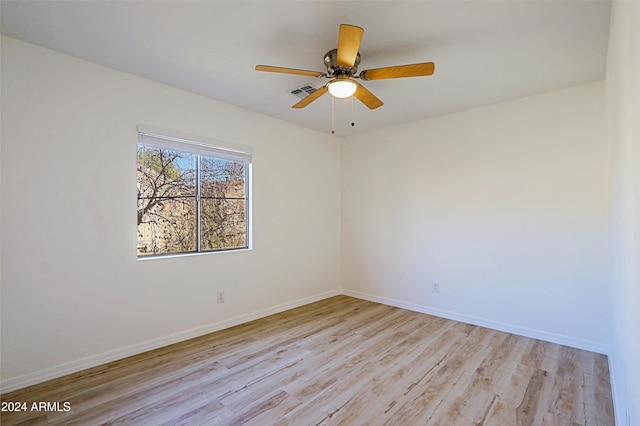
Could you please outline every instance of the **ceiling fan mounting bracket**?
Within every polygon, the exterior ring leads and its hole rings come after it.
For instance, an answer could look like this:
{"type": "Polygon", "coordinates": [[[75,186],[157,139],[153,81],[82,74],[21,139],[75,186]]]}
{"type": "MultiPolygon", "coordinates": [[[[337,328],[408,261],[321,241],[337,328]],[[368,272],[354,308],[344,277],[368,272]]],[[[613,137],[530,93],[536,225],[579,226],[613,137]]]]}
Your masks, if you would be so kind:
{"type": "Polygon", "coordinates": [[[338,54],[338,49],[333,49],[324,54],[324,63],[327,69],[327,73],[328,77],[346,76],[350,77],[354,77],[357,71],[357,68],[360,62],[360,54],[358,53],[352,67],[346,67],[339,65],[337,60],[338,54]]]}

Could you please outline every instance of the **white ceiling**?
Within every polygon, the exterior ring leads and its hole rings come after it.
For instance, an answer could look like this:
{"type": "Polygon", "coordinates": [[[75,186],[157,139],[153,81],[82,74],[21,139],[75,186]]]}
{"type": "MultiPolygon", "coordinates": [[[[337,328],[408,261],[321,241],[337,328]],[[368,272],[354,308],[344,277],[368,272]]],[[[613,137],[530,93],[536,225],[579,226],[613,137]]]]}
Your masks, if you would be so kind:
{"type": "Polygon", "coordinates": [[[304,83],[324,84],[326,79],[254,71],[254,65],[261,64],[324,71],[323,54],[337,46],[338,24],[347,23],[365,28],[360,51],[362,60],[358,70],[426,61],[435,61],[436,69],[434,76],[364,82],[365,86],[386,103],[382,108],[371,111],[355,100],[355,127],[351,127],[352,104],[350,100],[336,101],[336,134],[345,136],[395,125],[423,118],[603,79],[607,51],[610,2],[606,1],[305,1],[288,2],[192,1],[50,1],[40,2],[3,0],[0,5],[2,34],[239,106],[324,132],[331,130],[331,98],[328,94],[299,111],[290,107],[300,99],[288,92],[304,83]]]}

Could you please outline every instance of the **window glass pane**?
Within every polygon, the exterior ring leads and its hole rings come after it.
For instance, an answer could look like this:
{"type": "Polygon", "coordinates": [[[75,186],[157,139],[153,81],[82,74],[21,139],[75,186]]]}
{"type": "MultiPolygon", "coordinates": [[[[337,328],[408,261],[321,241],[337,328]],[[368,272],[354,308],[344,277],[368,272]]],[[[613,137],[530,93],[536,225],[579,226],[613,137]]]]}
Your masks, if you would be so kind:
{"type": "Polygon", "coordinates": [[[246,201],[242,199],[216,198],[201,198],[201,246],[202,250],[214,250],[226,248],[243,248],[247,247],[246,207],[246,201]]]}
{"type": "Polygon", "coordinates": [[[203,156],[200,163],[201,191],[201,250],[213,250],[225,248],[240,248],[247,247],[246,205],[246,165],[242,162],[203,156]]]}
{"type": "Polygon", "coordinates": [[[203,156],[201,159],[200,169],[201,181],[201,193],[203,197],[232,198],[245,198],[245,164],[241,162],[203,156]]]}
{"type": "Polygon", "coordinates": [[[138,255],[196,251],[197,208],[196,203],[196,155],[168,149],[138,146],[138,255]]]}
{"type": "MultiPolygon", "coordinates": [[[[175,197],[171,198],[159,198],[154,206],[145,214],[143,222],[138,225],[138,255],[173,254],[178,253],[193,252],[197,250],[196,229],[197,209],[195,197],[175,197]]],[[[138,200],[138,210],[142,208],[146,200],[138,200]]]]}

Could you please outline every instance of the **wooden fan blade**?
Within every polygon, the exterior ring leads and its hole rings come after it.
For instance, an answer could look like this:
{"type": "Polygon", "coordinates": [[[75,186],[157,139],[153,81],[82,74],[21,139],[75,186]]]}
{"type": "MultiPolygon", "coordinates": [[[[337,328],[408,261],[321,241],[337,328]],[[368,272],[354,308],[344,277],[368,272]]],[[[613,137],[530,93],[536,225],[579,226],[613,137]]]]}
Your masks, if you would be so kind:
{"type": "Polygon", "coordinates": [[[272,72],[289,74],[293,74],[309,76],[318,77],[324,76],[324,74],[320,72],[314,71],[295,69],[291,68],[279,67],[264,65],[257,65],[255,68],[256,71],[272,72]]]}
{"type": "Polygon", "coordinates": [[[383,102],[362,85],[357,82],[357,89],[354,95],[359,100],[370,109],[375,109],[383,105],[383,102]]]}
{"type": "Polygon", "coordinates": [[[291,107],[297,109],[306,107],[308,105],[326,93],[327,93],[328,90],[326,86],[323,86],[312,93],[291,107]]]}
{"type": "Polygon", "coordinates": [[[364,30],[360,27],[344,24],[340,25],[337,52],[337,64],[341,66],[349,68],[354,66],[362,39],[364,30]]]}
{"type": "Polygon", "coordinates": [[[431,61],[426,63],[422,63],[407,65],[387,67],[362,71],[360,74],[360,78],[364,80],[374,80],[398,78],[421,76],[428,76],[433,74],[435,70],[435,64],[431,61]]]}

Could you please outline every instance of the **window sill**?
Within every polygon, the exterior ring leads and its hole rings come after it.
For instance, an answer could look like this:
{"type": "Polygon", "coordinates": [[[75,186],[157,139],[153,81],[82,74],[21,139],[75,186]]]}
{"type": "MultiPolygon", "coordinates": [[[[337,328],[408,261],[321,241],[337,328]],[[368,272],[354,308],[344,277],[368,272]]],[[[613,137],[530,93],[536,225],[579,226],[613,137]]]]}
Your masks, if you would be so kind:
{"type": "Polygon", "coordinates": [[[224,250],[219,250],[203,252],[191,253],[165,254],[153,255],[137,257],[138,262],[139,261],[158,260],[161,259],[176,258],[198,256],[203,256],[217,254],[231,253],[251,251],[253,250],[252,246],[247,248],[243,248],[224,250]]]}

